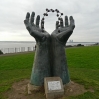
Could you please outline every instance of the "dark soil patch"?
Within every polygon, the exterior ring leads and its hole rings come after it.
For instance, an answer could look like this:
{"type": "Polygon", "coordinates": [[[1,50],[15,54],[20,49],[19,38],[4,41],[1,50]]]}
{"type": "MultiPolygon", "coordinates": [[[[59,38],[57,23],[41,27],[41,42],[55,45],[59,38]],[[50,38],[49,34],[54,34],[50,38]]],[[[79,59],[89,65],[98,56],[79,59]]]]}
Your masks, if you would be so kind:
{"type": "MultiPolygon", "coordinates": [[[[33,92],[33,94],[29,95],[28,96],[27,89],[27,85],[29,82],[29,80],[25,79],[26,80],[22,80],[19,82],[15,82],[12,86],[11,90],[7,91],[5,94],[6,97],[8,97],[8,99],[47,99],[44,97],[46,97],[44,92],[44,88],[41,88],[43,89],[37,92],[33,92]]],[[[76,96],[84,93],[88,91],[84,88],[84,86],[79,84],[72,81],[67,85],[65,87],[65,92],[64,97],[72,96],[76,96]]]]}

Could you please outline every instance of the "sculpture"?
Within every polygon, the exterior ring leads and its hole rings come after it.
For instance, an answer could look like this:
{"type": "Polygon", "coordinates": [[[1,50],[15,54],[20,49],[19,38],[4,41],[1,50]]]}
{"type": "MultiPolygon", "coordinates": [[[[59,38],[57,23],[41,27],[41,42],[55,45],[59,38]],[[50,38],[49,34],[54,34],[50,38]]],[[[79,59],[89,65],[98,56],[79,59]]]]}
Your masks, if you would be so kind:
{"type": "Polygon", "coordinates": [[[53,73],[52,71],[53,75],[53,76],[57,76],[61,78],[63,82],[63,84],[65,84],[69,83],[70,80],[69,75],[67,64],[65,52],[65,45],[68,39],[72,33],[75,26],[73,17],[71,15],[70,20],[70,25],[68,25],[68,18],[69,17],[65,16],[65,27],[63,24],[63,20],[61,17],[60,24],[60,28],[58,28],[59,23],[57,20],[56,24],[56,28],[51,35],[51,41],[52,55],[52,63],[53,63],[52,67],[53,73]],[[60,32],[58,32],[58,29],[60,29],[60,32]]]}
{"type": "Polygon", "coordinates": [[[30,19],[30,15],[31,14],[27,13],[26,18],[24,21],[25,24],[28,31],[29,31],[30,35],[34,37],[36,41],[36,49],[34,62],[32,71],[30,83],[36,86],[40,86],[43,85],[44,81],[44,77],[48,77],[51,76],[50,69],[50,36],[45,30],[43,33],[41,28],[42,28],[44,25],[41,24],[41,27],[40,29],[39,24],[40,20],[40,16],[37,16],[36,21],[36,25],[34,24],[34,20],[35,14],[36,13],[32,12],[31,17],[30,19]]]}
{"type": "MultiPolygon", "coordinates": [[[[29,13],[27,13],[26,18],[24,21],[25,24],[28,31],[29,31],[30,35],[34,37],[36,41],[36,49],[34,62],[32,71],[30,83],[33,85],[38,86],[42,86],[44,82],[44,77],[58,76],[62,79],[63,83],[63,84],[67,84],[70,80],[68,70],[66,58],[65,51],[65,45],[68,39],[72,33],[75,27],[75,25],[74,20],[72,16],[70,18],[70,25],[68,25],[68,18],[69,17],[65,16],[65,27],[63,24],[63,19],[61,18],[58,19],[60,20],[56,22],[56,28],[50,36],[49,33],[44,30],[44,17],[41,21],[41,28],[39,27],[40,17],[41,16],[37,16],[36,21],[36,26],[34,23],[34,18],[35,14],[34,11],[31,15],[31,19],[29,13]]],[[[52,9],[50,10],[53,12],[55,11],[52,9]]],[[[59,10],[55,10],[58,12],[56,13],[59,13],[59,10]]],[[[47,11],[49,11],[48,8],[47,11]]],[[[47,13],[46,16],[48,16],[47,13]]]]}

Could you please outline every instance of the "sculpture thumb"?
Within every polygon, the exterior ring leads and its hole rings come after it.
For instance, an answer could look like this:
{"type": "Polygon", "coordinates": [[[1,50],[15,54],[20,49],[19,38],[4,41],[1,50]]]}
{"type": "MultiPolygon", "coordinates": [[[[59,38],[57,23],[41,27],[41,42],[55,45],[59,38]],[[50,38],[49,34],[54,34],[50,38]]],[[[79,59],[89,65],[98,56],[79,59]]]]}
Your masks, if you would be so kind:
{"type": "Polygon", "coordinates": [[[24,24],[26,25],[27,24],[27,20],[24,20],[24,24]]]}

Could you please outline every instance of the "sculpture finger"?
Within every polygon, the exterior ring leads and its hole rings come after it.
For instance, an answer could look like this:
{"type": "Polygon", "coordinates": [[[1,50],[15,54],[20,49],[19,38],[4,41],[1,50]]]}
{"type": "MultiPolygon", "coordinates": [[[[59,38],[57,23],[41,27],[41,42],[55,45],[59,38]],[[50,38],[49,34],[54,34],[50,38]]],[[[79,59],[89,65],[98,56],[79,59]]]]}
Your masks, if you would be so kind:
{"type": "Polygon", "coordinates": [[[29,21],[30,15],[29,11],[26,15],[26,20],[25,18],[24,23],[26,27],[26,29],[29,25],[29,21]]]}
{"type": "Polygon", "coordinates": [[[65,25],[67,28],[68,24],[68,18],[69,17],[65,16],[65,25]]]}
{"type": "Polygon", "coordinates": [[[27,11],[26,18],[24,21],[24,22],[26,25],[29,21],[30,13],[28,12],[27,11]]]}
{"type": "Polygon", "coordinates": [[[26,15],[26,20],[28,20],[29,22],[30,14],[28,11],[26,15]]]}
{"type": "Polygon", "coordinates": [[[30,21],[31,25],[34,25],[34,22],[35,12],[32,12],[30,21]]]}
{"type": "Polygon", "coordinates": [[[41,20],[41,29],[44,30],[44,20],[41,20]]]}
{"type": "Polygon", "coordinates": [[[36,26],[39,27],[40,18],[39,14],[36,19],[36,26]]]}
{"type": "Polygon", "coordinates": [[[59,25],[59,21],[56,21],[56,29],[58,29],[59,25]]]}
{"type": "Polygon", "coordinates": [[[60,23],[60,27],[63,27],[63,18],[61,18],[60,23]]]}
{"type": "Polygon", "coordinates": [[[75,28],[75,24],[74,20],[72,16],[70,16],[70,26],[74,29],[75,28]]]}

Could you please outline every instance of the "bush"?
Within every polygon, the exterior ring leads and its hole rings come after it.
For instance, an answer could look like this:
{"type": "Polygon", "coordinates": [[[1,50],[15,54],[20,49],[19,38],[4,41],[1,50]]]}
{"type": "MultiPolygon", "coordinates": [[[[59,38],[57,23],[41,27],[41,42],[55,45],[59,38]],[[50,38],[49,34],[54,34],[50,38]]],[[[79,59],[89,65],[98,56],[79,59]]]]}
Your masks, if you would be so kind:
{"type": "Polygon", "coordinates": [[[3,54],[3,53],[0,49],[0,55],[3,54]]]}
{"type": "Polygon", "coordinates": [[[68,47],[74,47],[71,45],[66,45],[65,47],[67,48],[68,47]]]}
{"type": "Polygon", "coordinates": [[[79,46],[83,46],[85,45],[79,44],[76,45],[79,46]]]}
{"type": "Polygon", "coordinates": [[[99,43],[95,43],[94,45],[99,45],[99,43]]]}

